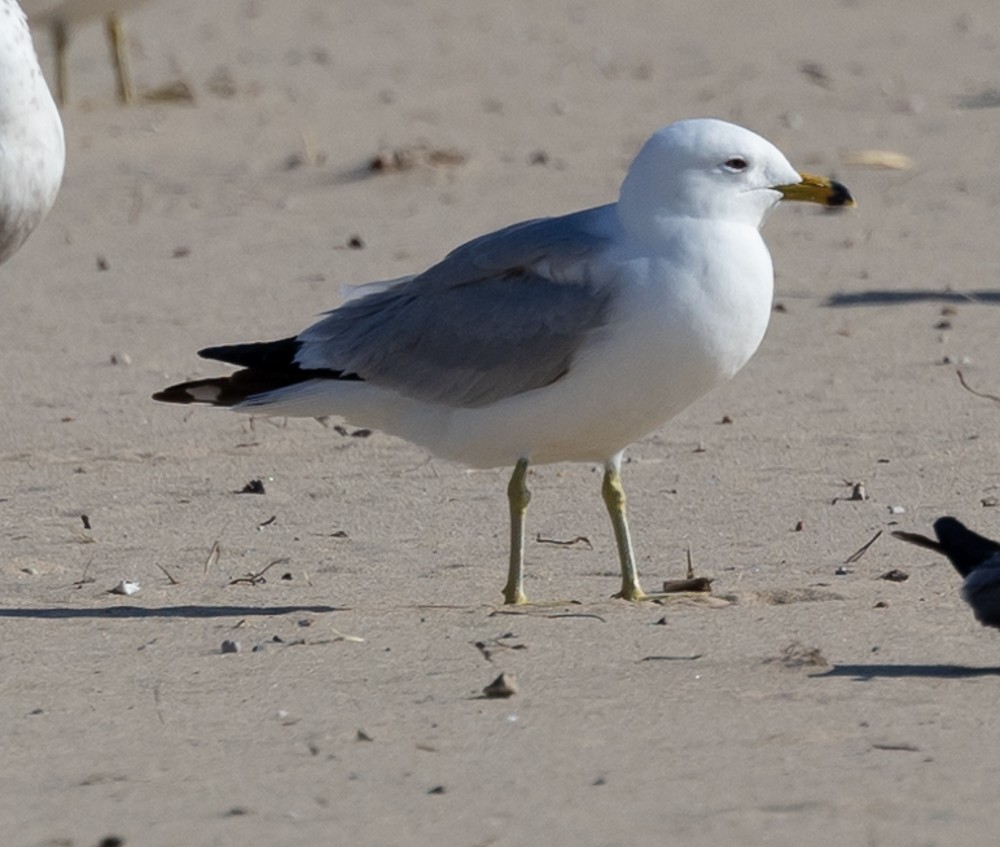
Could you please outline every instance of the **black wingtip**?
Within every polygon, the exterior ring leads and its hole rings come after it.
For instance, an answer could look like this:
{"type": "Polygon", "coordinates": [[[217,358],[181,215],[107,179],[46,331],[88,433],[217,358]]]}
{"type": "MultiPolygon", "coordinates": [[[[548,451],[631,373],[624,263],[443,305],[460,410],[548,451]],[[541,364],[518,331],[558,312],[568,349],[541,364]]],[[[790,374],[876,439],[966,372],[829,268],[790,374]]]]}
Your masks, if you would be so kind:
{"type": "Polygon", "coordinates": [[[178,404],[203,404],[225,406],[230,406],[244,399],[246,395],[241,392],[232,392],[232,377],[221,377],[192,381],[173,385],[153,394],[152,399],[159,402],[178,404]]]}
{"type": "Polygon", "coordinates": [[[199,351],[199,356],[238,366],[240,369],[227,376],[186,382],[171,386],[153,395],[155,401],[179,404],[204,404],[216,406],[232,407],[254,398],[310,380],[323,379],[346,381],[360,381],[361,377],[353,373],[321,368],[303,369],[295,360],[302,343],[293,337],[276,341],[208,347],[199,351]]]}
{"type": "Polygon", "coordinates": [[[297,368],[296,360],[301,344],[294,336],[275,341],[220,345],[207,347],[197,352],[200,357],[223,362],[245,368],[277,370],[288,370],[297,368]]]}
{"type": "Polygon", "coordinates": [[[181,404],[192,403],[193,399],[181,385],[174,385],[151,395],[151,399],[158,402],[181,404]]]}

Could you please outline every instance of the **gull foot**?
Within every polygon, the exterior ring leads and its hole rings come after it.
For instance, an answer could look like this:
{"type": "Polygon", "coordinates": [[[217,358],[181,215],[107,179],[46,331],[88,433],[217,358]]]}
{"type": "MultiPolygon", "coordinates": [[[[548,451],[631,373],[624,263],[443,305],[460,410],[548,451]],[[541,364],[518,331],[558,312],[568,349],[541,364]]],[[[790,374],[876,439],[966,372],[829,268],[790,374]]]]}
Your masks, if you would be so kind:
{"type": "Polygon", "coordinates": [[[665,598],[667,594],[658,593],[648,594],[638,585],[632,586],[623,586],[622,590],[611,596],[615,599],[623,599],[631,602],[654,601],[665,598]]]}

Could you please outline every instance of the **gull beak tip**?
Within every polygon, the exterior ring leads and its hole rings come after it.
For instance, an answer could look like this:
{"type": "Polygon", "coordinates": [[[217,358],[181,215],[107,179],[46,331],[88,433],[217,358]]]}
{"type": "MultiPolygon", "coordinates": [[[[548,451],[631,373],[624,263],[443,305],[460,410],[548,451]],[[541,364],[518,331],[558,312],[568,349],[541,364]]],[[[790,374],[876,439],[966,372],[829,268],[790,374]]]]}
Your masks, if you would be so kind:
{"type": "Polygon", "coordinates": [[[830,180],[830,192],[825,204],[828,208],[856,208],[857,204],[849,189],[843,184],[838,181],[830,180]]]}
{"type": "Polygon", "coordinates": [[[810,202],[816,203],[830,209],[854,208],[857,204],[849,189],[842,183],[825,177],[802,173],[798,183],[777,186],[776,190],[782,195],[782,199],[786,200],[810,202]]]}

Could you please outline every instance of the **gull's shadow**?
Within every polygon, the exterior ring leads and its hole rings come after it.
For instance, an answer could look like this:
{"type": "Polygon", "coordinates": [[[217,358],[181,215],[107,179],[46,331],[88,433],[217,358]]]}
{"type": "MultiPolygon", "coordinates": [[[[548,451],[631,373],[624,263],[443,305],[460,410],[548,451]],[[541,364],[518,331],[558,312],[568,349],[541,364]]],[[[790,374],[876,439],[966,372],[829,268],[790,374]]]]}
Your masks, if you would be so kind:
{"type": "Polygon", "coordinates": [[[1000,676],[1000,667],[973,667],[949,664],[854,664],[852,665],[837,665],[825,672],[810,674],[814,678],[847,677],[860,681],[868,681],[875,678],[970,678],[988,676],[1000,676]]]}
{"type": "Polygon", "coordinates": [[[0,609],[0,618],[61,619],[127,619],[150,618],[199,618],[280,616],[295,613],[322,613],[342,611],[347,609],[323,605],[257,606],[217,606],[180,605],[156,607],[121,606],[88,609],[55,607],[0,609]]]}
{"type": "Polygon", "coordinates": [[[855,293],[843,293],[831,295],[823,304],[829,307],[846,307],[872,305],[896,305],[921,302],[971,303],[1000,304],[1000,290],[994,289],[958,292],[943,290],[874,290],[855,293]]]}

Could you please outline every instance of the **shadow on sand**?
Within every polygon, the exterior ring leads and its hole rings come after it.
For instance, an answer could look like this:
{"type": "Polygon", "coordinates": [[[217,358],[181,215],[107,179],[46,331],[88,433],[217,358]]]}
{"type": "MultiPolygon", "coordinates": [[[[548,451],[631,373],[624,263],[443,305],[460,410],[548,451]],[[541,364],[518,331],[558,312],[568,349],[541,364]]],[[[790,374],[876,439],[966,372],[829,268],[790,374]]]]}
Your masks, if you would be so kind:
{"type": "Polygon", "coordinates": [[[942,664],[856,664],[852,665],[837,665],[825,672],[810,675],[815,678],[848,677],[858,681],[869,681],[876,678],[930,678],[949,679],[1000,676],[1000,667],[971,667],[962,665],[942,664]]]}
{"type": "Polygon", "coordinates": [[[943,290],[870,290],[865,292],[833,294],[824,302],[827,307],[842,307],[892,305],[902,305],[910,303],[931,302],[983,304],[996,305],[1000,304],[1000,289],[988,289],[984,290],[959,292],[943,290]]]}
{"type": "Polygon", "coordinates": [[[180,605],[176,606],[151,607],[121,606],[89,609],[53,607],[0,609],[0,618],[55,619],[115,619],[257,617],[278,616],[297,613],[322,613],[343,611],[347,609],[323,605],[259,606],[217,606],[180,605]]]}

